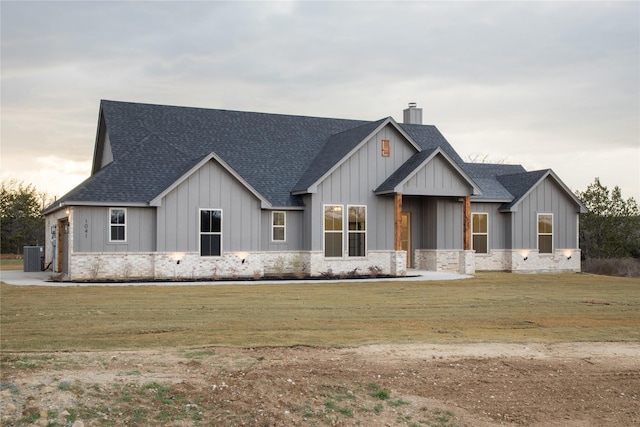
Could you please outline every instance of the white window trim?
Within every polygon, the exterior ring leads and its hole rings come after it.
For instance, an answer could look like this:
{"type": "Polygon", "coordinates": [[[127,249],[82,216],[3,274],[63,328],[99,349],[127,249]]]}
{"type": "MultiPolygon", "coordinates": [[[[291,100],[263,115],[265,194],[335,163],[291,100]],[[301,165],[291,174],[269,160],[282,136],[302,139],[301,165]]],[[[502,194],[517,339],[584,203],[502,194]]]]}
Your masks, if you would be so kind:
{"type": "Polygon", "coordinates": [[[223,256],[223,228],[224,224],[223,219],[223,209],[219,208],[200,208],[198,211],[197,225],[198,229],[198,251],[199,257],[204,258],[219,258],[223,256]],[[201,232],[201,211],[220,211],[220,232],[201,232]],[[201,244],[201,236],[204,234],[210,235],[219,234],[220,236],[220,255],[202,255],[201,244]]]}
{"type": "Polygon", "coordinates": [[[347,205],[346,210],[346,215],[343,215],[343,220],[347,219],[346,220],[347,225],[345,228],[343,225],[343,229],[346,229],[346,242],[347,244],[345,253],[347,257],[352,258],[366,258],[368,254],[368,232],[367,234],[368,226],[368,210],[367,205],[354,204],[352,205],[347,205]],[[355,230],[353,231],[349,230],[348,224],[349,208],[353,207],[365,207],[365,231],[355,230]],[[355,255],[353,256],[349,255],[349,233],[357,233],[365,235],[365,242],[364,255],[355,255]]]}
{"type": "Polygon", "coordinates": [[[271,242],[276,243],[285,243],[287,238],[287,234],[286,229],[287,218],[286,211],[272,211],[271,214],[271,242]],[[283,225],[276,225],[274,224],[275,214],[278,213],[282,213],[284,218],[283,225]],[[277,228],[282,228],[283,230],[283,239],[281,240],[275,240],[274,237],[274,230],[277,228]]]}
{"type": "Polygon", "coordinates": [[[536,220],[537,218],[536,225],[536,246],[539,254],[546,256],[553,255],[555,251],[555,232],[554,217],[553,213],[539,212],[541,213],[537,213],[536,220]],[[546,216],[551,216],[551,226],[552,230],[551,233],[540,233],[539,226],[540,222],[539,217],[543,215],[546,216]],[[551,252],[540,253],[539,242],[539,237],[542,235],[546,236],[551,235],[551,252]]]}
{"type": "Polygon", "coordinates": [[[322,209],[322,228],[323,232],[322,237],[322,249],[324,258],[331,259],[344,258],[345,246],[344,247],[345,231],[345,216],[344,205],[332,203],[323,204],[322,209]],[[326,234],[327,233],[337,234],[339,231],[332,230],[327,231],[325,227],[325,213],[326,207],[334,207],[339,206],[343,209],[342,218],[342,227],[339,233],[343,234],[342,235],[342,250],[340,256],[326,256],[325,238],[326,234]]]}
{"type": "Polygon", "coordinates": [[[471,232],[472,242],[472,247],[473,245],[473,236],[476,235],[486,235],[487,239],[487,249],[486,253],[476,253],[477,255],[482,256],[486,256],[490,254],[491,249],[489,236],[490,230],[489,213],[487,212],[472,212],[472,228],[471,232]],[[487,229],[486,233],[482,233],[476,232],[473,231],[473,215],[485,215],[487,219],[487,229]]]}
{"type": "Polygon", "coordinates": [[[127,231],[128,215],[127,208],[121,208],[113,207],[108,209],[108,225],[109,223],[108,232],[108,239],[109,243],[127,243],[128,232],[127,231]],[[124,224],[112,224],[111,219],[112,211],[119,210],[124,211],[124,224]],[[112,240],[112,235],[111,231],[113,226],[120,227],[124,227],[124,240],[112,240]]]}

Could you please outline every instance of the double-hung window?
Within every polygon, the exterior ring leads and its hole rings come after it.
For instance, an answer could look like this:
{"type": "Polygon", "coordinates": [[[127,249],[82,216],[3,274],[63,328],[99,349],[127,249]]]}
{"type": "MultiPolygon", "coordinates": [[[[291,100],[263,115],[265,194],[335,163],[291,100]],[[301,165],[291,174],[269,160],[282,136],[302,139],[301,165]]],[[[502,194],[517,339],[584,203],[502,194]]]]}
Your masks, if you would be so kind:
{"type": "Polygon", "coordinates": [[[324,247],[325,257],[342,257],[343,247],[343,205],[324,205],[324,247]]]}
{"type": "Polygon", "coordinates": [[[478,254],[488,254],[488,213],[472,213],[472,247],[474,251],[478,254]]]}
{"type": "Polygon", "coordinates": [[[345,217],[345,206],[341,205],[324,205],[324,249],[325,257],[344,257],[345,233],[345,224],[346,226],[346,241],[347,247],[346,256],[353,257],[362,257],[366,256],[366,245],[367,215],[366,206],[362,205],[347,205],[345,217]]]}
{"type": "Polygon", "coordinates": [[[538,247],[539,253],[553,253],[553,214],[544,214],[540,213],[537,217],[538,217],[538,223],[537,227],[538,233],[538,247]]]}
{"type": "Polygon", "coordinates": [[[348,206],[348,255],[351,257],[362,257],[366,255],[366,206],[348,206]]]}
{"type": "Polygon", "coordinates": [[[200,209],[200,256],[221,256],[222,238],[222,210],[218,209],[200,209]]]}
{"type": "Polygon", "coordinates": [[[109,242],[126,242],[126,208],[109,208],[109,242]]]}
{"type": "Polygon", "coordinates": [[[283,211],[273,211],[272,214],[272,241],[277,242],[284,242],[286,239],[286,213],[283,211]]]}

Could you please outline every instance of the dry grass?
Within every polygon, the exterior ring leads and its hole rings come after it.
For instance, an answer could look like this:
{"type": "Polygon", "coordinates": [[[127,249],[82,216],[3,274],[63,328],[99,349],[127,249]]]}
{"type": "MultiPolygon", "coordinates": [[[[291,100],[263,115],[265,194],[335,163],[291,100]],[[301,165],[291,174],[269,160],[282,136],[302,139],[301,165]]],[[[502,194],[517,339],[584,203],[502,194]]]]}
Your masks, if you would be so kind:
{"type": "Polygon", "coordinates": [[[470,280],[439,282],[408,282],[285,284],[217,286],[35,287],[20,287],[1,284],[1,351],[47,351],[201,347],[222,345],[243,347],[308,345],[313,346],[349,346],[369,343],[446,342],[487,342],[640,341],[640,280],[580,274],[550,275],[520,275],[504,273],[483,273],[470,280]]]}
{"type": "Polygon", "coordinates": [[[22,258],[17,259],[15,258],[0,258],[0,271],[7,270],[22,270],[24,266],[24,262],[22,258]]]}

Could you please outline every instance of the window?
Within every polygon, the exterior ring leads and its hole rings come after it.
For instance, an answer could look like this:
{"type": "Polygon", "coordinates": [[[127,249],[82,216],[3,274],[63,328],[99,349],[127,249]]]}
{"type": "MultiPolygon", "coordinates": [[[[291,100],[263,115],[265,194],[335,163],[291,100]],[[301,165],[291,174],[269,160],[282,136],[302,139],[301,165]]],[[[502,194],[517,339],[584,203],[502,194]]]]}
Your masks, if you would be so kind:
{"type": "Polygon", "coordinates": [[[390,140],[383,139],[382,142],[381,153],[383,157],[389,157],[390,155],[390,140]]]}
{"type": "Polygon", "coordinates": [[[340,205],[326,205],[324,208],[324,245],[325,257],[341,257],[343,251],[342,247],[343,243],[343,207],[340,205]]]}
{"type": "Polygon", "coordinates": [[[126,242],[126,209],[122,208],[110,208],[109,211],[110,220],[109,239],[110,242],[126,242]]]}
{"type": "Polygon", "coordinates": [[[222,210],[218,209],[200,209],[200,256],[221,256],[222,232],[222,210]]]}
{"type": "Polygon", "coordinates": [[[538,214],[538,247],[539,253],[553,253],[553,214],[538,214]]]}
{"type": "Polygon", "coordinates": [[[472,213],[472,247],[475,252],[479,254],[488,254],[488,213],[472,213]]]}
{"type": "Polygon", "coordinates": [[[272,212],[272,241],[284,242],[286,238],[285,229],[286,213],[281,211],[272,212]]]}
{"type": "Polygon", "coordinates": [[[348,206],[348,255],[351,257],[362,257],[366,255],[366,206],[348,206]]]}

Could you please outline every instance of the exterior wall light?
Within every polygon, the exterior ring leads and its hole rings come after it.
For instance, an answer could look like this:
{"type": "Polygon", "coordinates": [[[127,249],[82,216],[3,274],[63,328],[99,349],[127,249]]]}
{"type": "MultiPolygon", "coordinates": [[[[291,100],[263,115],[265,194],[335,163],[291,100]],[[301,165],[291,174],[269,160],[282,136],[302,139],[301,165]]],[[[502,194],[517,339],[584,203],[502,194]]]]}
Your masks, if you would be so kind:
{"type": "Polygon", "coordinates": [[[247,258],[250,254],[249,252],[236,252],[235,255],[237,258],[241,260],[241,264],[243,264],[245,263],[247,258]]]}

